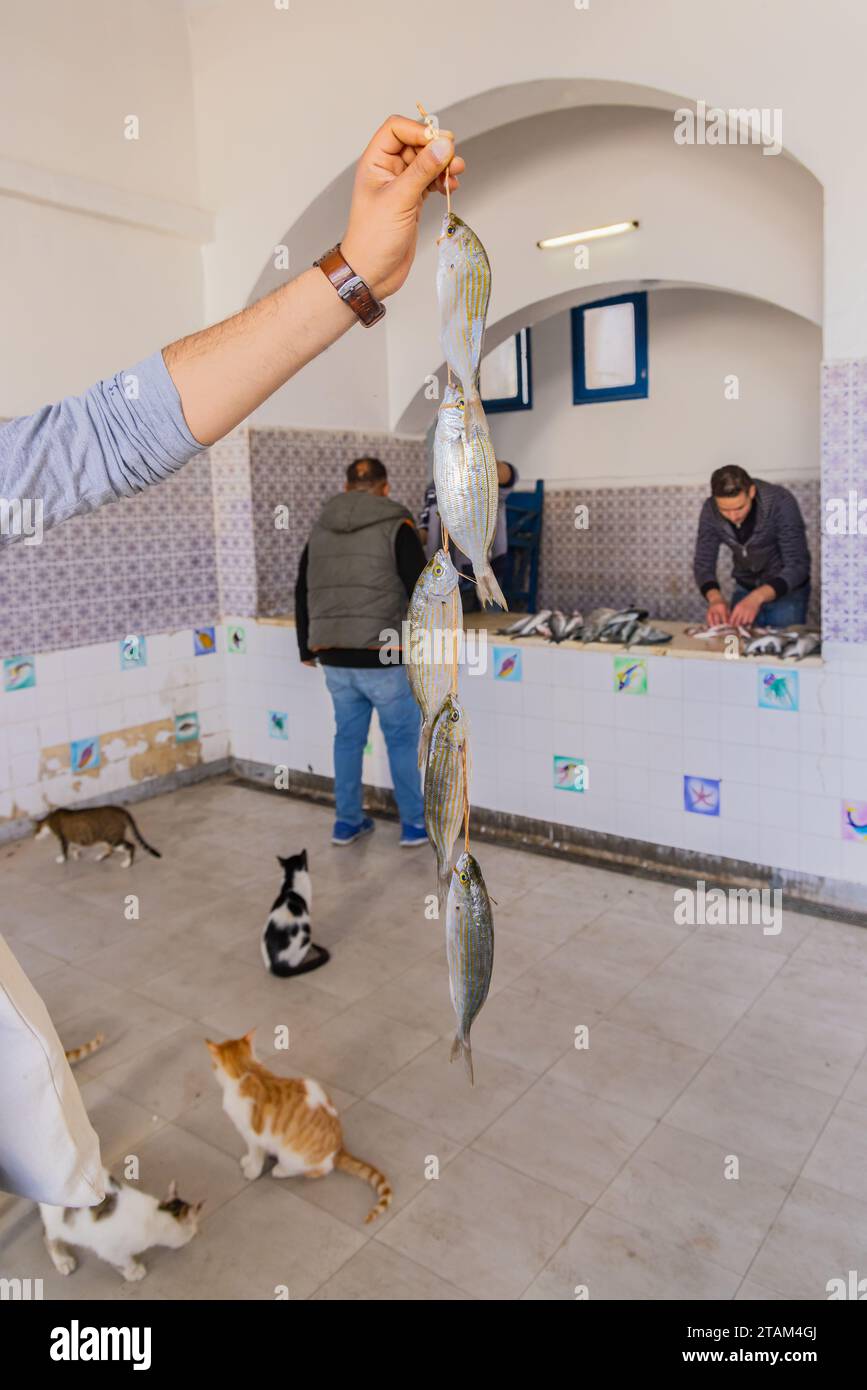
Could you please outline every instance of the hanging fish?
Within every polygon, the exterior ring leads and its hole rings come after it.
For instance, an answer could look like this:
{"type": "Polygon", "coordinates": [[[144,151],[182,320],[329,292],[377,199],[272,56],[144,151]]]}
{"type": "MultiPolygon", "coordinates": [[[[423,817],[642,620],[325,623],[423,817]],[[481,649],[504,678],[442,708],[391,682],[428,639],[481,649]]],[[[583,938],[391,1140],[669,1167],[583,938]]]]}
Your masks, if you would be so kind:
{"type": "Polygon", "coordinates": [[[488,995],[493,969],[494,943],[493,919],[490,901],[480,867],[470,852],[463,852],[459,858],[451,876],[446,913],[446,942],[451,1000],[457,1019],[457,1032],[451,1048],[450,1061],[463,1057],[470,1081],[474,1085],[470,1030],[488,995]]]}
{"type": "Polygon", "coordinates": [[[441,521],[458,547],[471,561],[481,604],[497,603],[506,610],[507,604],[490,564],[489,555],[496,530],[499,492],[496,459],[480,399],[476,396],[471,400],[459,386],[447,386],[438,414],[434,443],[434,478],[441,521]]]}
{"type": "Polygon", "coordinates": [[[484,246],[469,226],[453,212],[447,212],[444,218],[438,248],[436,287],[440,313],[440,342],[446,362],[462,384],[465,393],[472,394],[477,390],[485,327],[491,289],[491,268],[484,246]]]}
{"type": "Polygon", "coordinates": [[[449,887],[450,862],[454,844],[461,827],[468,802],[468,776],[467,723],[457,694],[448,694],[436,717],[431,734],[424,782],[425,828],[436,853],[438,878],[438,893],[440,914],[444,911],[449,887]]]}
{"type": "Polygon", "coordinates": [[[405,658],[409,682],[423,719],[418,755],[419,767],[424,769],[433,722],[450,690],[457,653],[453,648],[462,627],[462,610],[458,593],[459,577],[450,556],[440,548],[426,565],[415,585],[408,609],[408,640],[405,658]]]}

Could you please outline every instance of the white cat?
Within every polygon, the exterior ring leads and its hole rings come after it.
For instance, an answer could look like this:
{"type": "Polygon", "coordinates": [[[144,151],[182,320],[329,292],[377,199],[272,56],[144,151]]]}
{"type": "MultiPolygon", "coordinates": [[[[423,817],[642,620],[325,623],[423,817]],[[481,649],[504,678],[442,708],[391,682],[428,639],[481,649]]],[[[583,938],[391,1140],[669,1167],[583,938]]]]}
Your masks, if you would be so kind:
{"type": "Polygon", "coordinates": [[[106,1172],[104,1178],[106,1197],[98,1206],[89,1208],[67,1208],[40,1204],[46,1247],[56,1269],[63,1275],[71,1274],[77,1268],[77,1261],[69,1246],[77,1246],[93,1250],[98,1256],[115,1267],[128,1282],[145,1278],[148,1269],[135,1257],[153,1245],[161,1245],[176,1249],[185,1245],[197,1234],[199,1213],[205,1203],[189,1204],[178,1197],[176,1183],[172,1182],[164,1202],[128,1184],[120,1185],[106,1172]]]}

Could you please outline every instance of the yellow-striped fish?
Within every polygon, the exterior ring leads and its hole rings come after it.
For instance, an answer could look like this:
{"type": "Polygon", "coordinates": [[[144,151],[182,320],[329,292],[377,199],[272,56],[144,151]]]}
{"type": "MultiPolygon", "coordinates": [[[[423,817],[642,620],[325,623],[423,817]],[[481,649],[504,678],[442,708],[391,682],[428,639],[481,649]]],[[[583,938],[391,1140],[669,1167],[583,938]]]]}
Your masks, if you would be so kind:
{"type": "Polygon", "coordinates": [[[454,844],[463,822],[468,796],[467,780],[468,772],[467,722],[457,695],[448,694],[435,720],[431,734],[424,786],[425,812],[425,827],[437,857],[439,910],[441,915],[445,908],[449,885],[451,856],[454,844]]]}
{"type": "Polygon", "coordinates": [[[458,574],[448,554],[440,548],[428,562],[415,585],[407,613],[409,629],[405,658],[410,685],[423,717],[419,749],[419,767],[424,770],[433,722],[451,688],[460,632],[462,627],[462,609],[458,588],[458,574]]]}
{"type": "Polygon", "coordinates": [[[499,490],[496,459],[481,401],[477,393],[471,396],[456,385],[447,387],[438,414],[434,445],[434,478],[441,521],[456,544],[471,561],[482,605],[495,602],[508,608],[490,564],[489,555],[496,531],[499,490]]]}
{"type": "Polygon", "coordinates": [[[470,393],[477,389],[480,363],[491,288],[491,268],[484,246],[469,226],[453,213],[447,213],[444,218],[441,236],[438,240],[437,293],[440,312],[440,341],[445,360],[461,382],[465,392],[470,393]]]}
{"type": "Polygon", "coordinates": [[[494,949],[493,919],[490,902],[479,864],[468,851],[459,857],[451,878],[446,915],[446,940],[451,1000],[457,1019],[457,1030],[450,1054],[450,1062],[463,1055],[470,1082],[474,1084],[470,1029],[486,1000],[492,976],[494,949]]]}

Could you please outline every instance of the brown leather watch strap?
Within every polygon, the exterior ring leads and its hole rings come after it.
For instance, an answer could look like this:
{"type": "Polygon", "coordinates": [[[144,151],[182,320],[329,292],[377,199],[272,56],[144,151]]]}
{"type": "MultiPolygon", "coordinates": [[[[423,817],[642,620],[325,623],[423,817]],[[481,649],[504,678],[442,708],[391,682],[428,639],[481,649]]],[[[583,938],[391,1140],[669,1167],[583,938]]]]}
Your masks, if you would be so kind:
{"type": "Polygon", "coordinates": [[[339,295],[366,327],[371,326],[383,318],[386,312],[385,306],[375,297],[366,282],[354,272],[343,256],[339,244],[322,255],[314,264],[319,267],[331,282],[339,295]]]}

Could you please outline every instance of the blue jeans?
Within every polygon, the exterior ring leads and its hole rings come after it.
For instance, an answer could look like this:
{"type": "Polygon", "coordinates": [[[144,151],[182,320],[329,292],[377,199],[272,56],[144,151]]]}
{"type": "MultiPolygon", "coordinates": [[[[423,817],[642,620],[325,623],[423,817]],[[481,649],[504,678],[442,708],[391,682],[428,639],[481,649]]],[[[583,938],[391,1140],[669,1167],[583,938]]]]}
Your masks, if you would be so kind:
{"type": "Polygon", "coordinates": [[[388,753],[389,764],[401,821],[404,825],[424,827],[424,811],[417,758],[421,719],[403,665],[385,666],[376,669],[339,667],[323,665],[326,683],[333,701],[336,724],[334,744],[336,818],[353,826],[360,825],[364,817],[362,798],[362,763],[373,708],[377,710],[388,753]]]}
{"type": "MultiPolygon", "coordinates": [[[[777,627],[783,628],[792,625],[805,625],[811,590],[811,585],[807,583],[799,588],[788,592],[781,597],[766,603],[759,610],[755,621],[758,626],[777,627]]],[[[736,585],[730,606],[733,607],[751,591],[736,585]]]]}

